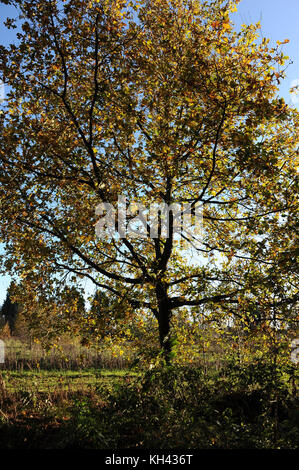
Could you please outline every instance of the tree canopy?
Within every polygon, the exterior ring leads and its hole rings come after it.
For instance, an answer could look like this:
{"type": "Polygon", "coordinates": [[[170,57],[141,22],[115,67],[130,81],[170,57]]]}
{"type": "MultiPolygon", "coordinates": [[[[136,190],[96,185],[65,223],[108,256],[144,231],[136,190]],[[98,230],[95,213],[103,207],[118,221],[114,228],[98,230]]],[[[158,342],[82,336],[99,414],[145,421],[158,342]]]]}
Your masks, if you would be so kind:
{"type": "MultiPolygon", "coordinates": [[[[20,12],[21,30],[17,33],[18,44],[0,48],[1,74],[10,91],[1,112],[0,161],[1,240],[4,244],[3,270],[19,275],[33,310],[35,303],[44,304],[64,282],[77,284],[83,277],[108,294],[116,306],[126,306],[128,323],[141,312],[153,315],[158,324],[160,343],[167,358],[171,348],[171,321],[180,309],[205,305],[205,311],[228,317],[246,317],[258,307],[270,322],[273,315],[293,322],[296,298],[296,157],[298,153],[298,112],[287,105],[277,93],[287,59],[282,50],[283,40],[274,46],[260,34],[259,24],[243,25],[239,32],[233,27],[232,16],[239,2],[191,0],[101,0],[30,1],[13,0],[3,2],[16,6],[20,12]],[[167,237],[160,232],[153,238],[111,236],[105,240],[95,236],[96,208],[101,201],[115,204],[119,195],[146,205],[153,203],[202,205],[204,228],[198,237],[185,236],[182,244],[176,240],[171,212],[167,237]]],[[[10,18],[6,23],[10,29],[16,26],[10,18]]]]}

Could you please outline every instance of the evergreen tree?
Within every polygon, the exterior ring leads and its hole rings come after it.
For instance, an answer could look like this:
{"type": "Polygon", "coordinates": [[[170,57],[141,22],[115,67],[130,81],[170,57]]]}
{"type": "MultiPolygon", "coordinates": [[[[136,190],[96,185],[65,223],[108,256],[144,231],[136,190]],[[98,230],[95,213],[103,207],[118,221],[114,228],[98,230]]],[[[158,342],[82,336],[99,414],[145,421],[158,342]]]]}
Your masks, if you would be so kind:
{"type": "Polygon", "coordinates": [[[11,334],[14,330],[16,321],[19,310],[19,305],[16,303],[12,302],[11,297],[11,285],[9,289],[8,289],[6,298],[1,309],[1,315],[4,317],[5,323],[8,323],[10,330],[11,334]]]}

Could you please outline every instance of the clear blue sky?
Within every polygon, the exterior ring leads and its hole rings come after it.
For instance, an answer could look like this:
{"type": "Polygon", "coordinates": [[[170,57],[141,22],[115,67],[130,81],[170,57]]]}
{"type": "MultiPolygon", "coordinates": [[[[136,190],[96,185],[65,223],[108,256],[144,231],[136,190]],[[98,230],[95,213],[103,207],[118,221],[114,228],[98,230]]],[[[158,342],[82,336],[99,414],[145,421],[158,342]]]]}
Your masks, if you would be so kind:
{"type": "MultiPolygon", "coordinates": [[[[299,81],[299,30],[298,26],[299,22],[299,0],[242,0],[234,17],[235,24],[249,23],[261,21],[263,35],[270,38],[273,45],[278,40],[290,39],[290,43],[284,46],[285,53],[292,59],[293,63],[287,70],[287,76],[280,89],[280,93],[285,99],[287,103],[292,103],[289,91],[294,81],[299,81]]],[[[0,43],[6,45],[14,41],[16,30],[7,31],[2,22],[9,16],[14,16],[13,9],[4,5],[0,5],[0,43]]],[[[0,276],[0,306],[5,296],[9,280],[7,276],[0,276]]],[[[299,99],[296,105],[299,106],[299,99]]]]}

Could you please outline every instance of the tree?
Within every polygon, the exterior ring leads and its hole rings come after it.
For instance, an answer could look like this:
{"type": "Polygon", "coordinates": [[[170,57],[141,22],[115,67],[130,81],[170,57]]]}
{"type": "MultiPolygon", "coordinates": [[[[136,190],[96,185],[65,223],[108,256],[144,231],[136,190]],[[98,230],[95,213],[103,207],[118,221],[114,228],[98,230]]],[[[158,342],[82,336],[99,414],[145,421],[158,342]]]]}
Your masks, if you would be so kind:
{"type": "MultiPolygon", "coordinates": [[[[270,320],[274,306],[284,306],[283,314],[292,322],[297,295],[294,286],[296,268],[290,255],[295,224],[295,158],[298,151],[298,113],[277,96],[277,86],[284,75],[285,58],[280,43],[273,47],[259,35],[259,25],[243,25],[240,31],[234,31],[231,16],[240,2],[187,0],[101,0],[31,1],[11,0],[21,12],[22,31],[18,33],[19,44],[0,49],[2,77],[11,90],[1,115],[0,178],[2,238],[7,251],[2,269],[18,273],[31,293],[31,302],[46,302],[63,279],[75,284],[84,277],[106,292],[134,318],[141,311],[149,312],[157,321],[160,343],[168,361],[171,348],[171,321],[180,308],[203,307],[214,315],[242,315],[251,303],[266,302],[270,320]],[[119,195],[144,204],[190,204],[192,215],[199,204],[203,209],[204,231],[200,235],[183,233],[183,244],[176,240],[174,211],[167,213],[169,232],[164,235],[159,224],[155,237],[127,236],[118,232],[106,239],[95,237],[96,209],[101,202],[115,204],[119,195]],[[272,299],[273,280],[279,288],[279,295],[272,299]],[[278,262],[282,267],[278,273],[274,270],[278,262]]],[[[7,20],[7,27],[15,27],[13,20],[7,20]]],[[[143,222],[148,234],[150,224],[143,222]]],[[[130,206],[131,219],[136,214],[130,206]]]]}
{"type": "Polygon", "coordinates": [[[97,336],[104,337],[108,335],[111,330],[113,331],[115,324],[114,320],[117,319],[117,315],[115,313],[113,304],[109,298],[109,296],[103,291],[97,290],[94,295],[89,313],[91,318],[95,320],[94,326],[96,330],[97,336]]]}
{"type": "Polygon", "coordinates": [[[11,290],[15,286],[11,285],[7,292],[7,294],[4,302],[1,309],[1,314],[4,318],[6,323],[8,324],[10,331],[11,335],[14,332],[15,326],[20,309],[20,307],[16,302],[12,302],[11,297],[11,290]]]}
{"type": "Polygon", "coordinates": [[[126,313],[124,309],[117,309],[116,306],[115,299],[111,298],[104,290],[97,289],[91,299],[90,308],[86,310],[84,315],[85,319],[84,325],[81,321],[82,344],[86,345],[91,343],[102,342],[103,339],[113,338],[123,330],[126,325],[121,321],[126,317],[126,313]]]}
{"type": "Polygon", "coordinates": [[[70,337],[74,338],[80,336],[80,331],[86,320],[85,300],[81,287],[67,284],[61,283],[51,292],[37,295],[36,291],[27,286],[22,283],[18,288],[18,293],[19,297],[24,299],[23,304],[23,309],[25,320],[32,337],[35,337],[47,350],[51,347],[54,341],[63,337],[70,337]]]}

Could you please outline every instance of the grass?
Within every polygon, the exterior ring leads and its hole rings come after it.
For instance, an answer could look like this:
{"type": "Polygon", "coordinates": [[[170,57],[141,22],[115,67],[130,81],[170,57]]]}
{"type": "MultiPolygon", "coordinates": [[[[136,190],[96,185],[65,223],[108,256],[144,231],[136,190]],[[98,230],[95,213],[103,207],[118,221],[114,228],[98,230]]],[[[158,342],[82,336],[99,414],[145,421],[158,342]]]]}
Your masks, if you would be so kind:
{"type": "Polygon", "coordinates": [[[273,376],[273,366],[270,360],[257,358],[250,363],[240,362],[239,356],[221,365],[207,367],[203,365],[191,366],[176,365],[168,368],[154,368],[145,372],[128,368],[129,361],[120,363],[112,355],[82,350],[79,344],[64,345],[47,353],[37,345],[23,344],[12,339],[7,345],[6,363],[0,366],[0,448],[22,449],[91,448],[117,449],[124,448],[194,449],[213,448],[297,448],[299,440],[299,412],[297,388],[298,367],[282,365],[273,376]]]}
{"type": "Polygon", "coordinates": [[[202,369],[177,367],[149,371],[145,374],[130,373],[124,370],[102,370],[63,371],[44,370],[32,371],[3,371],[0,377],[0,448],[53,448],[157,448],[164,449],[189,448],[297,448],[299,439],[298,421],[299,413],[297,396],[284,375],[279,382],[276,391],[265,377],[269,374],[269,366],[258,364],[248,369],[225,369],[220,373],[211,370],[208,374],[202,369]]]}
{"type": "MultiPolygon", "coordinates": [[[[94,409],[98,409],[106,403],[106,399],[114,387],[128,382],[139,375],[135,372],[124,370],[102,370],[92,369],[76,371],[44,370],[37,369],[21,371],[2,370],[0,374],[0,449],[13,448],[64,448],[81,446],[83,441],[89,448],[89,423],[85,424],[85,415],[82,419],[81,425],[77,423],[78,418],[84,409],[85,401],[93,405],[94,409]]],[[[97,431],[93,425],[92,435],[97,437],[97,431]]]]}
{"type": "Polygon", "coordinates": [[[40,370],[9,371],[2,371],[0,378],[5,388],[8,392],[16,392],[20,390],[27,391],[46,392],[53,392],[58,389],[72,391],[87,390],[100,384],[98,383],[114,380],[125,377],[131,377],[138,374],[135,372],[130,372],[126,370],[100,370],[92,369],[76,371],[44,370],[40,370]]]}
{"type": "Polygon", "coordinates": [[[81,345],[79,340],[66,338],[62,339],[56,346],[47,351],[39,344],[29,341],[21,341],[16,338],[5,339],[5,369],[22,371],[27,370],[38,369],[57,370],[64,371],[68,370],[72,371],[86,369],[124,369],[128,367],[130,360],[127,353],[126,357],[115,356],[107,351],[100,351],[94,348],[88,348],[81,345]]]}

